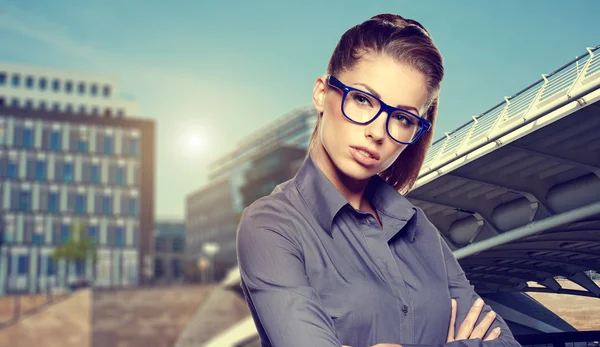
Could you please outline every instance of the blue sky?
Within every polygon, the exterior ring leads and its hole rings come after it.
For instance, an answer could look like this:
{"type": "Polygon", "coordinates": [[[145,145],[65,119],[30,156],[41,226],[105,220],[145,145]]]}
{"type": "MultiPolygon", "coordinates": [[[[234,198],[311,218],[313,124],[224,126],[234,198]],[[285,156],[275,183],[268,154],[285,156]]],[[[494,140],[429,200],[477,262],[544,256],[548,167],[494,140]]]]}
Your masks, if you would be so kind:
{"type": "Polygon", "coordinates": [[[597,16],[600,11],[600,1],[582,0],[569,4],[559,0],[445,1],[285,1],[128,1],[106,0],[99,2],[82,1],[0,0],[0,60],[5,61],[109,75],[118,78],[124,93],[138,99],[141,117],[157,121],[156,217],[184,217],[184,196],[207,183],[207,168],[210,161],[235,148],[237,141],[294,108],[310,104],[313,81],[324,72],[333,48],[344,31],[378,13],[395,13],[418,20],[427,27],[444,57],[446,76],[442,86],[436,138],[454,129],[540,78],[542,73],[549,73],[585,52],[585,47],[600,45],[597,16]],[[203,151],[191,153],[181,139],[191,133],[200,135],[205,143],[203,151]]]}

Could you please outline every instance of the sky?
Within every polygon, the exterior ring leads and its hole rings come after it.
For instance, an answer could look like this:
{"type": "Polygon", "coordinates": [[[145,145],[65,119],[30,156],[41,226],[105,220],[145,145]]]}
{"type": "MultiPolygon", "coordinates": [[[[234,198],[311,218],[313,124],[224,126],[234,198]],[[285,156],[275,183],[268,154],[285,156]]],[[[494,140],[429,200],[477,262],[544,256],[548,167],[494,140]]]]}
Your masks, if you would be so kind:
{"type": "Polygon", "coordinates": [[[324,73],[330,56],[341,35],[349,28],[379,13],[394,13],[419,21],[428,29],[444,58],[445,76],[440,94],[440,104],[435,139],[453,130],[541,78],[541,74],[552,72],[600,43],[600,31],[596,24],[600,0],[580,0],[567,5],[563,0],[445,1],[362,0],[298,1],[286,2],[278,0],[201,1],[105,0],[99,2],[63,0],[0,0],[0,61],[100,74],[118,79],[122,93],[139,101],[139,117],[156,120],[156,218],[184,218],[185,195],[206,186],[209,164],[214,160],[237,148],[238,141],[295,108],[310,105],[313,82],[324,73]],[[191,145],[188,138],[197,138],[191,145]]]}

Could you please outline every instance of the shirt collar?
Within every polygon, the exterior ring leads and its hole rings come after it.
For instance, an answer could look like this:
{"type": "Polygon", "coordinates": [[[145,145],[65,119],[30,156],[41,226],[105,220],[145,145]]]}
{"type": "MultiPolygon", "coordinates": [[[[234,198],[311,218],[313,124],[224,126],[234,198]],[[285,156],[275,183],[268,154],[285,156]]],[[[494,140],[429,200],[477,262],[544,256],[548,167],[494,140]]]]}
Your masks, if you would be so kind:
{"type": "MultiPolygon", "coordinates": [[[[329,233],[334,219],[338,212],[349,203],[346,199],[315,164],[310,153],[308,153],[294,180],[300,194],[307,204],[311,212],[315,217],[320,226],[329,233]]],[[[378,175],[373,175],[369,181],[365,193],[377,211],[396,220],[403,226],[415,213],[415,207],[403,196],[378,175]]],[[[410,241],[414,241],[416,228],[407,228],[407,236],[410,241]]]]}

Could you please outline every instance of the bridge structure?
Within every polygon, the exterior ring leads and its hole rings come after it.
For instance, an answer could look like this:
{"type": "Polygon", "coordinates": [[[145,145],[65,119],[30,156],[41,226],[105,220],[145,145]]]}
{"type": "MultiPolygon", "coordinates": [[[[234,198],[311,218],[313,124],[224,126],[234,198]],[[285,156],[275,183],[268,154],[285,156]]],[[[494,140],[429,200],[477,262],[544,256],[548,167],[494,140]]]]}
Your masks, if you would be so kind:
{"type": "MultiPolygon", "coordinates": [[[[529,296],[528,291],[592,297],[600,297],[600,288],[594,280],[595,273],[600,270],[600,47],[586,48],[585,53],[549,74],[543,74],[539,80],[494,106],[432,144],[417,181],[407,198],[424,211],[453,251],[474,288],[507,322],[515,335],[575,332],[575,328],[529,296]],[[574,282],[579,289],[565,289],[564,281],[574,282]]],[[[205,346],[248,346],[256,344],[257,334],[250,316],[208,342],[205,346]]],[[[234,270],[221,284],[223,288],[239,289],[240,279],[238,271],[234,270]]]]}

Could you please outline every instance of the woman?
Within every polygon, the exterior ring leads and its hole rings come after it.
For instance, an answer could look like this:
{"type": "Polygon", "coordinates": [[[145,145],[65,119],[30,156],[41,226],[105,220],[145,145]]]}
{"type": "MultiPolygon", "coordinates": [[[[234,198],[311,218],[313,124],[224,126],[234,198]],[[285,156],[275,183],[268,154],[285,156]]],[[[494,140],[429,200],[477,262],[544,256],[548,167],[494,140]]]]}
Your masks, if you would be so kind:
{"type": "Polygon", "coordinates": [[[313,103],[319,115],[307,156],[295,178],[279,185],[271,195],[257,200],[244,211],[238,230],[238,257],[244,293],[264,346],[383,346],[438,345],[451,342],[466,346],[519,346],[504,321],[479,299],[450,250],[422,211],[403,197],[415,182],[431,140],[437,112],[439,88],[443,77],[442,58],[427,32],[418,22],[395,15],[386,14],[376,16],[348,30],[335,48],[327,69],[327,75],[316,79],[313,92],[313,103]]]}

